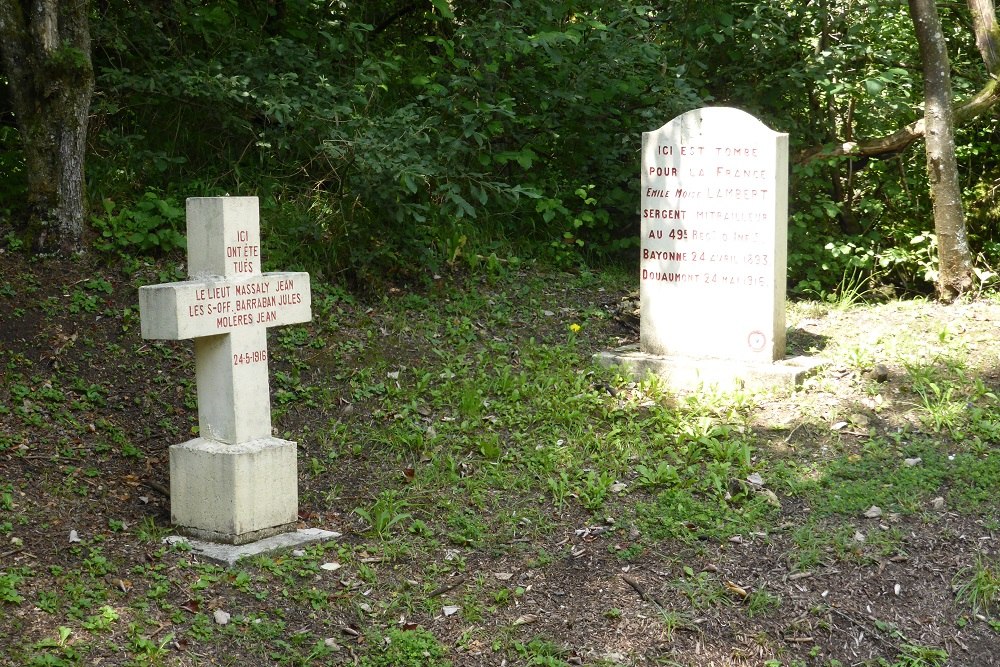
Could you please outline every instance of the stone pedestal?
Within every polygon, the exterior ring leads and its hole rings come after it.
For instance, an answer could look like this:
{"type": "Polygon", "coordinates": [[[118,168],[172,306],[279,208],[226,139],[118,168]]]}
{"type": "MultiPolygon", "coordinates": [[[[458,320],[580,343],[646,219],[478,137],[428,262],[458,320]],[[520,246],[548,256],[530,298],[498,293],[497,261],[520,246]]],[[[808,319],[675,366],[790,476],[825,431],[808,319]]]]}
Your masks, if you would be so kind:
{"type": "Polygon", "coordinates": [[[171,520],[182,533],[207,540],[231,544],[243,544],[292,530],[297,519],[297,504],[296,443],[275,438],[262,438],[236,444],[230,444],[198,438],[170,447],[171,520]]]}
{"type": "Polygon", "coordinates": [[[641,380],[651,373],[676,391],[693,391],[711,389],[728,392],[741,390],[789,393],[802,384],[803,380],[824,364],[822,360],[803,356],[792,357],[775,362],[660,356],[641,352],[638,345],[629,345],[613,350],[599,353],[594,356],[595,362],[606,367],[618,367],[637,380],[641,380]]]}

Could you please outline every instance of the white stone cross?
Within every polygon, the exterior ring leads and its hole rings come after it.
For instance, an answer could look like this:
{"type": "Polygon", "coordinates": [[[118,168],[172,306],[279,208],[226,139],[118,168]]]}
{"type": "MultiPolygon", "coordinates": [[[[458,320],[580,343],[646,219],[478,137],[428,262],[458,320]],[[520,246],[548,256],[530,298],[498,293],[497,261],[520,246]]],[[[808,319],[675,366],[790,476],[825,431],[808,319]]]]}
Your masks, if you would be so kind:
{"type": "Polygon", "coordinates": [[[148,339],[194,339],[195,351],[200,435],[206,439],[235,444],[271,435],[266,327],[306,322],[311,319],[309,274],[300,272],[261,273],[259,218],[257,197],[188,198],[187,204],[188,281],[140,287],[141,337],[148,339]]]}
{"type": "Polygon", "coordinates": [[[199,438],[171,447],[171,512],[173,523],[194,536],[238,544],[289,530],[297,518],[296,443],[272,438],[266,328],[311,320],[310,275],[302,272],[261,273],[259,214],[257,197],[212,197],[187,199],[188,280],[139,288],[141,335],[147,339],[194,339],[199,419],[199,438]]]}

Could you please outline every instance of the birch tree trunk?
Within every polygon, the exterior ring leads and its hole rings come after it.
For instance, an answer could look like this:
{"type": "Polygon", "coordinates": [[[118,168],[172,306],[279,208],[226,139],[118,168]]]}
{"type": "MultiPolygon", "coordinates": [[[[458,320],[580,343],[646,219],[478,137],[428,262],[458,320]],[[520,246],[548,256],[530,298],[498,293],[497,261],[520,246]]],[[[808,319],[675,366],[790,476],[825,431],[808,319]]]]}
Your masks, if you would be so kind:
{"type": "Polygon", "coordinates": [[[28,230],[37,251],[69,254],[82,249],[85,204],[84,169],[89,108],[94,86],[94,73],[90,55],[89,4],[87,0],[0,0],[0,64],[8,81],[11,102],[24,151],[28,181],[28,230]]]}
{"type": "Polygon", "coordinates": [[[925,109],[924,114],[927,167],[939,256],[937,288],[939,298],[947,302],[952,302],[973,286],[972,256],[968,245],[955,150],[950,65],[943,33],[934,0],[908,0],[923,65],[925,109]]]}

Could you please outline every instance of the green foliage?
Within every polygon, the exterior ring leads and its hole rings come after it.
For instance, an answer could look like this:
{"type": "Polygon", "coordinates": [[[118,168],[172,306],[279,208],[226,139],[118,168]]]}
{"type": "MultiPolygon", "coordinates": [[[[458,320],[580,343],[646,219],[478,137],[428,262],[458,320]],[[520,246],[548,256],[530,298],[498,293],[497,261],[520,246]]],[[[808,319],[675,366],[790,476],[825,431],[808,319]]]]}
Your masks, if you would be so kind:
{"type": "Polygon", "coordinates": [[[15,568],[0,574],[0,603],[7,604],[20,604],[24,599],[22,595],[18,592],[17,587],[24,581],[24,572],[15,568]]]}
{"type": "MultiPolygon", "coordinates": [[[[796,161],[801,150],[885,135],[917,119],[922,105],[922,83],[917,51],[907,7],[895,1],[811,3],[785,0],[724,6],[685,1],[653,7],[641,2],[472,3],[457,7],[438,0],[401,11],[390,3],[241,3],[234,0],[131,3],[106,1],[92,27],[97,91],[92,108],[88,170],[91,202],[104,202],[93,217],[99,248],[113,252],[160,253],[182,246],[176,204],[188,195],[259,194],[272,260],[366,283],[438,273],[454,265],[513,254],[536,257],[567,267],[605,258],[628,258],[637,243],[638,153],[641,134],[692,108],[712,104],[743,108],[790,135],[792,156],[788,267],[791,292],[838,301],[858,288],[868,294],[885,282],[908,292],[928,292],[937,272],[924,158],[919,146],[879,159],[840,158],[796,161]]],[[[985,283],[1000,258],[995,192],[999,120],[987,116],[959,129],[958,146],[969,213],[969,239],[985,283]]],[[[975,47],[969,11],[960,4],[941,9],[957,100],[966,99],[989,80],[975,47]]],[[[21,214],[26,186],[25,164],[7,114],[0,128],[0,220],[21,214]]],[[[86,66],[79,51],[59,49],[54,60],[66,67],[86,66]]]]}
{"type": "MultiPolygon", "coordinates": [[[[289,3],[280,17],[228,1],[211,5],[182,1],[169,6],[110,4],[109,15],[95,26],[95,60],[101,94],[95,105],[99,156],[91,166],[101,197],[121,202],[135,197],[137,183],[185,194],[258,192],[291,246],[300,249],[313,270],[348,271],[362,280],[413,272],[475,257],[491,241],[533,243],[556,261],[568,263],[635,245],[633,156],[641,132],[702,101],[673,62],[664,24],[652,20],[645,5],[591,3],[470,6],[394,16],[382,5],[347,5],[333,13],[316,3],[289,3]]],[[[147,220],[116,221],[154,247],[168,244],[151,239],[147,220]]]]}
{"type": "Polygon", "coordinates": [[[452,663],[445,659],[446,650],[431,632],[423,628],[408,630],[391,627],[384,635],[377,635],[371,640],[372,652],[362,657],[360,663],[361,667],[447,667],[452,663]]]}
{"type": "Polygon", "coordinates": [[[541,637],[535,637],[526,642],[514,642],[514,649],[517,655],[523,659],[526,665],[542,667],[568,667],[568,663],[562,658],[567,655],[567,651],[548,640],[541,637]]]}
{"type": "Polygon", "coordinates": [[[116,203],[106,198],[103,203],[105,216],[92,218],[92,225],[101,236],[94,244],[98,249],[106,251],[117,251],[139,255],[168,252],[185,247],[185,238],[181,232],[184,228],[185,212],[173,197],[163,198],[153,192],[147,192],[131,206],[122,208],[116,212],[116,203]]]}
{"type": "Polygon", "coordinates": [[[996,610],[1000,604],[1000,564],[995,559],[991,561],[982,554],[978,554],[973,565],[958,572],[955,576],[953,582],[956,598],[961,603],[968,605],[976,614],[990,614],[996,610]]]}
{"type": "Polygon", "coordinates": [[[408,505],[407,501],[399,496],[394,490],[384,490],[370,508],[355,507],[354,512],[366,522],[374,533],[381,539],[388,539],[390,530],[397,524],[411,518],[411,514],[403,511],[408,505]]]}

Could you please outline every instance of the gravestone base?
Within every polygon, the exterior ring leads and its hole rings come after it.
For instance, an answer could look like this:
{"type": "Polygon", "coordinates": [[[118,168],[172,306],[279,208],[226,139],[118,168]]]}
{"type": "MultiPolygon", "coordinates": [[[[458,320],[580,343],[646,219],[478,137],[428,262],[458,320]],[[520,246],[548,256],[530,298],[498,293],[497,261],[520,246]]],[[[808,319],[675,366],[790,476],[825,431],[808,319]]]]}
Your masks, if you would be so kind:
{"type": "Polygon", "coordinates": [[[228,444],[200,438],[170,447],[171,521],[181,533],[196,538],[233,545],[244,544],[294,530],[298,513],[296,443],[275,438],[260,438],[237,444],[228,444]]]}
{"type": "Polygon", "coordinates": [[[340,533],[318,529],[301,529],[296,531],[284,533],[250,543],[237,545],[208,542],[183,536],[171,536],[164,539],[164,543],[171,544],[184,543],[192,553],[208,561],[231,567],[243,558],[297,548],[321,542],[331,541],[340,537],[340,533]]]}
{"type": "Polygon", "coordinates": [[[712,388],[722,391],[751,390],[789,393],[799,387],[804,379],[825,363],[820,359],[802,356],[788,358],[771,363],[725,359],[650,355],[639,351],[637,343],[594,355],[594,362],[606,367],[619,367],[638,382],[650,374],[662,379],[672,390],[684,392],[712,388]]]}

